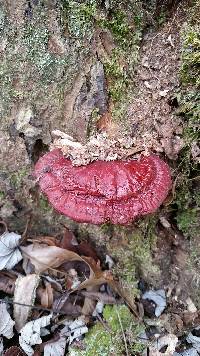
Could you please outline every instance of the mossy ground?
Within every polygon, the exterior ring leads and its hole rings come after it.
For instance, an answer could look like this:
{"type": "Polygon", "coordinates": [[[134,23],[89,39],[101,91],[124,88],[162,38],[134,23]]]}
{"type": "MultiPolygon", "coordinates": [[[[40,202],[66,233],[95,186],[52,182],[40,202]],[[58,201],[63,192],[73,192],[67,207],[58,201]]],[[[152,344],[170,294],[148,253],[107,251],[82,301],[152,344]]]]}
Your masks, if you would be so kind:
{"type": "Polygon", "coordinates": [[[129,353],[137,355],[144,349],[144,345],[140,342],[136,341],[138,336],[143,330],[142,326],[135,322],[128,308],[124,305],[118,306],[106,306],[104,309],[103,315],[105,322],[106,327],[99,322],[90,329],[84,340],[85,350],[81,351],[74,348],[70,349],[69,355],[80,356],[101,356],[113,355],[120,356],[124,354],[125,350],[124,337],[126,338],[127,347],[129,353]]]}
{"type": "Polygon", "coordinates": [[[153,262],[152,254],[156,244],[157,236],[156,238],[155,227],[158,216],[152,216],[145,219],[137,226],[129,228],[121,227],[115,227],[112,233],[112,238],[109,244],[107,244],[108,251],[116,262],[116,266],[114,269],[114,273],[120,278],[121,278],[125,286],[131,291],[132,295],[138,295],[138,283],[140,278],[144,278],[150,284],[156,284],[157,279],[159,279],[160,273],[159,267],[153,262]]]}

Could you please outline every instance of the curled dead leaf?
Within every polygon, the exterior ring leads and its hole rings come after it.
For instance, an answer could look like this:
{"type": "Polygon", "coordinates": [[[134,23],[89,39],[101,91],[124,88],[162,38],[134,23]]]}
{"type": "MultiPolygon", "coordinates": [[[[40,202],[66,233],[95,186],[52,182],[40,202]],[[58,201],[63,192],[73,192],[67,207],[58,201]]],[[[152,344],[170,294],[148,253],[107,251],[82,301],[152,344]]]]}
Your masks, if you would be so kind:
{"type": "Polygon", "coordinates": [[[0,271],[0,290],[8,294],[14,294],[15,285],[16,277],[11,272],[7,271],[0,271]]]}
{"type": "Polygon", "coordinates": [[[50,323],[52,316],[50,313],[50,315],[41,317],[41,318],[29,322],[20,330],[19,343],[21,347],[28,356],[29,356],[33,355],[34,351],[32,347],[31,346],[42,343],[41,334],[41,328],[43,328],[50,324],[50,323]]]}
{"type": "Polygon", "coordinates": [[[21,252],[20,251],[18,247],[20,242],[21,236],[13,232],[10,232],[10,233],[6,231],[1,235],[0,240],[0,270],[5,269],[12,269],[22,258],[21,252]]]}
{"type": "Polygon", "coordinates": [[[13,327],[15,323],[10,316],[10,315],[7,310],[6,303],[0,303],[0,335],[2,335],[8,339],[11,339],[14,335],[13,331],[13,327]]]}
{"type": "Polygon", "coordinates": [[[159,338],[154,344],[149,347],[149,355],[152,356],[170,356],[174,354],[178,340],[177,336],[176,336],[173,334],[168,334],[159,338]],[[166,347],[167,347],[164,353],[160,350],[163,348],[166,347]]]}
{"type": "Polygon", "coordinates": [[[5,351],[4,356],[25,356],[25,353],[17,346],[13,346],[9,348],[5,351]]]}
{"type": "Polygon", "coordinates": [[[65,355],[65,350],[67,341],[66,337],[62,336],[61,336],[57,339],[59,340],[50,341],[52,342],[45,343],[44,348],[44,356],[50,356],[54,355],[63,356],[65,355]]]}
{"type": "Polygon", "coordinates": [[[31,306],[35,305],[34,304],[35,299],[36,295],[36,290],[38,286],[40,279],[40,277],[36,274],[31,274],[24,277],[20,276],[17,278],[14,294],[14,317],[16,325],[15,326],[18,332],[19,331],[20,331],[26,323],[28,318],[31,311],[31,306]],[[31,305],[28,307],[23,305],[23,304],[27,305],[31,305]],[[21,304],[16,304],[19,303],[21,304]]]}
{"type": "Polygon", "coordinates": [[[41,302],[41,306],[45,308],[51,308],[51,307],[53,303],[53,289],[50,283],[46,281],[44,282],[45,284],[45,288],[41,288],[40,291],[41,302]]]}
{"type": "Polygon", "coordinates": [[[56,268],[58,267],[65,262],[72,261],[84,261],[84,259],[82,258],[77,254],[71,251],[66,250],[55,246],[48,246],[43,244],[35,243],[37,244],[32,244],[25,247],[21,247],[22,254],[24,259],[23,264],[27,263],[28,259],[35,268],[35,272],[38,273],[44,272],[50,268],[56,268]]]}

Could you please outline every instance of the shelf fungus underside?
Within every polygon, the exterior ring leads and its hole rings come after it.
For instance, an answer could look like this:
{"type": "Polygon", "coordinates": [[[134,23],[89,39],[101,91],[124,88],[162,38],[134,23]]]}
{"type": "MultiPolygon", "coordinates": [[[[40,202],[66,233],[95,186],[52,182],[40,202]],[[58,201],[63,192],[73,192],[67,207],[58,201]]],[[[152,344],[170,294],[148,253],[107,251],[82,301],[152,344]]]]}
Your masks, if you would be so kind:
{"type": "Polygon", "coordinates": [[[56,210],[61,213],[78,222],[84,222],[98,224],[109,222],[116,224],[129,224],[137,217],[154,212],[162,203],[166,197],[171,186],[171,180],[170,171],[168,165],[155,155],[143,156],[138,160],[118,161],[96,161],[84,166],[73,166],[70,160],[63,155],[60,149],[55,149],[40,158],[35,167],[35,175],[38,179],[41,191],[47,196],[49,201],[56,210]]]}

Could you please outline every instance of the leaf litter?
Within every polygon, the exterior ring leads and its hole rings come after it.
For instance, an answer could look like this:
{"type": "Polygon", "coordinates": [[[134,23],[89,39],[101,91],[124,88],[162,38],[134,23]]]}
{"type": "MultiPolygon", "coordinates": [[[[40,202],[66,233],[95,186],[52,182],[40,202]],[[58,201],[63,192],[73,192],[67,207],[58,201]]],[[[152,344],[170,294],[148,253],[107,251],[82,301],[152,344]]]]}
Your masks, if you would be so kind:
{"type": "MultiPolygon", "coordinates": [[[[26,355],[33,355],[37,347],[46,355],[55,354],[59,356],[64,355],[68,346],[85,335],[88,331],[88,326],[94,319],[101,320],[101,315],[106,304],[126,303],[137,318],[138,314],[134,298],[131,299],[127,291],[120,282],[115,279],[110,270],[102,270],[101,264],[95,251],[88,243],[78,244],[72,232],[66,228],[65,233],[61,239],[50,236],[44,236],[33,239],[22,239],[20,235],[6,231],[0,238],[2,246],[0,261],[2,268],[0,272],[0,289],[12,298],[5,297],[1,299],[0,310],[1,317],[0,324],[0,332],[3,337],[10,338],[18,334],[20,347],[26,355]],[[111,294],[101,290],[100,286],[108,284],[111,289],[111,294]],[[50,339],[43,342],[44,337],[50,339]]],[[[3,351],[9,352],[9,349],[3,351]]]]}
{"type": "MultiPolygon", "coordinates": [[[[3,234],[3,243],[6,247],[8,254],[1,253],[0,262],[4,262],[4,269],[0,271],[0,290],[7,295],[1,299],[0,310],[0,333],[3,338],[2,347],[5,354],[13,351],[5,346],[4,338],[17,337],[20,348],[17,352],[22,350],[27,355],[33,355],[36,350],[39,355],[55,355],[60,356],[65,355],[68,349],[77,344],[82,348],[84,344],[84,338],[91,326],[100,323],[105,330],[110,332],[110,327],[103,318],[105,305],[116,305],[126,303],[139,326],[142,320],[147,324],[144,341],[138,334],[138,342],[144,345],[144,349],[149,350],[151,356],[166,355],[166,356],[187,355],[191,350],[191,356],[200,350],[200,345],[197,326],[194,332],[187,333],[186,339],[187,343],[192,345],[188,349],[178,352],[180,343],[178,338],[166,325],[167,292],[163,289],[157,290],[150,289],[143,292],[139,302],[123,282],[116,280],[111,271],[112,267],[115,263],[109,255],[105,265],[111,267],[107,270],[103,270],[95,250],[87,243],[78,243],[74,235],[69,229],[65,227],[65,232],[62,237],[42,236],[34,238],[21,239],[20,235],[7,232],[3,234]],[[12,270],[6,270],[9,264],[5,263],[5,256],[10,255],[9,262],[13,265],[12,270]],[[150,319],[146,319],[146,307],[153,307],[150,319]],[[155,328],[154,334],[157,339],[153,341],[149,331],[151,327],[155,328]],[[143,302],[151,304],[146,306],[143,302]]],[[[126,352],[128,349],[129,337],[122,324],[120,314],[118,314],[119,322],[119,330],[126,352]]]]}

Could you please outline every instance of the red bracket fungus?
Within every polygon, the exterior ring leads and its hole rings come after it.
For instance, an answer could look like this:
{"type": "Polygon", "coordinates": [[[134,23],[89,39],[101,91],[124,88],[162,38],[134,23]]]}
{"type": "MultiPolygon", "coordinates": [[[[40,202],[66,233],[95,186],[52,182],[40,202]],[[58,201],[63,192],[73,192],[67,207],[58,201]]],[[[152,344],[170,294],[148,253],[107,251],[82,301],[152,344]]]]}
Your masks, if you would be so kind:
{"type": "Polygon", "coordinates": [[[85,166],[81,166],[77,167],[73,166],[70,160],[64,157],[60,149],[55,149],[40,158],[35,167],[35,175],[38,179],[41,190],[48,198],[50,202],[57,211],[67,216],[76,221],[97,224],[108,222],[115,224],[129,224],[134,218],[154,212],[161,204],[166,197],[171,186],[171,180],[169,166],[156,155],[144,156],[138,160],[120,161],[96,161],[85,166]]]}

